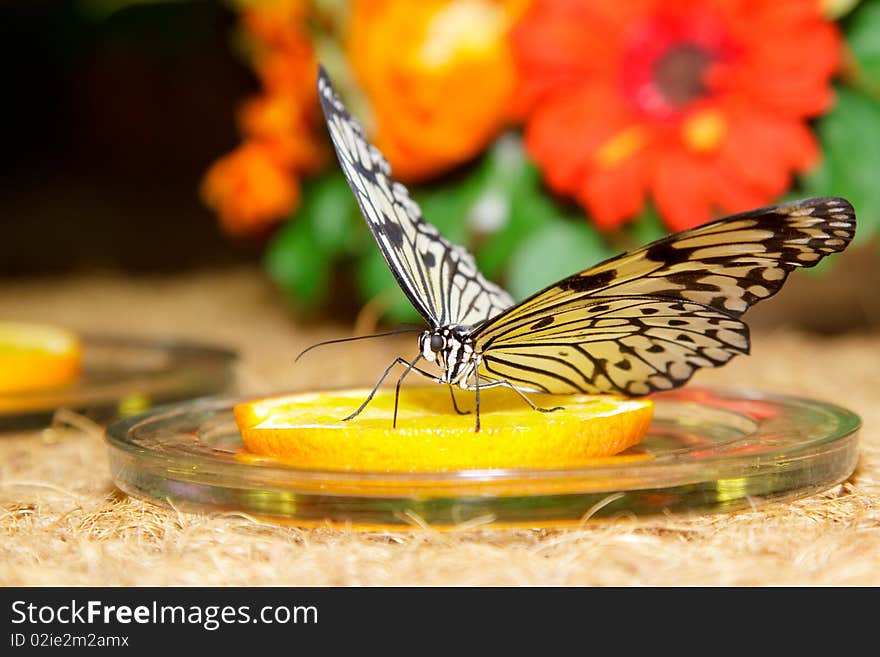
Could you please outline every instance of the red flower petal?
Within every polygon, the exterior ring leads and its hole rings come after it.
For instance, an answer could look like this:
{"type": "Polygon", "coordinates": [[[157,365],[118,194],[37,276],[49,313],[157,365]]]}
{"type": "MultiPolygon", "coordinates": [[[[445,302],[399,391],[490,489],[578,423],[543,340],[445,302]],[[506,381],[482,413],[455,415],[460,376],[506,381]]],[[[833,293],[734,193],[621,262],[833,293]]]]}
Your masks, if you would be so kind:
{"type": "Polygon", "coordinates": [[[575,197],[590,210],[592,221],[600,228],[606,230],[615,228],[636,215],[643,204],[646,190],[647,172],[645,157],[632,157],[614,169],[598,169],[584,179],[575,197]]]}
{"type": "Polygon", "coordinates": [[[631,113],[621,106],[617,97],[611,90],[596,85],[592,88],[558,97],[542,104],[534,111],[526,131],[526,145],[533,158],[541,165],[547,176],[548,183],[557,191],[569,193],[576,189],[592,164],[596,152],[609,140],[631,123],[631,113]]]}
{"type": "Polygon", "coordinates": [[[527,146],[553,190],[574,195],[592,214],[597,225],[608,229],[637,214],[649,189],[664,220],[673,229],[687,228],[709,220],[718,209],[731,212],[773,201],[788,188],[793,172],[808,170],[818,159],[817,143],[804,121],[827,110],[833,100],[830,78],[839,64],[841,37],[835,24],[823,17],[819,0],[644,0],[610,3],[603,0],[536,0],[512,39],[521,79],[516,99],[525,118],[527,146]],[[625,132],[638,125],[638,140],[625,132]]]}
{"type": "Polygon", "coordinates": [[[657,164],[654,174],[652,189],[657,208],[670,228],[677,231],[694,227],[706,222],[712,218],[711,188],[709,171],[703,162],[682,152],[666,152],[657,164]]]}
{"type": "Polygon", "coordinates": [[[718,155],[716,165],[724,174],[745,182],[754,189],[763,194],[766,199],[771,199],[782,194],[790,182],[790,171],[806,171],[816,162],[818,151],[816,141],[804,124],[791,122],[771,115],[763,115],[748,112],[732,122],[730,135],[718,155]]]}

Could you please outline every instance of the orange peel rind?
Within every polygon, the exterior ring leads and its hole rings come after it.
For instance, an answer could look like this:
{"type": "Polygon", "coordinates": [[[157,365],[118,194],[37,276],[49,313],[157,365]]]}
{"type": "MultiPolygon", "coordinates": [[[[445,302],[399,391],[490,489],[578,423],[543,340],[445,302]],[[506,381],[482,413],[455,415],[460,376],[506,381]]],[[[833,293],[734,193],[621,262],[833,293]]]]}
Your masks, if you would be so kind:
{"type": "MultiPolygon", "coordinates": [[[[370,390],[362,389],[300,393],[242,402],[236,405],[233,412],[248,452],[306,469],[367,472],[441,472],[467,469],[524,468],[565,468],[588,464],[620,452],[638,443],[645,436],[653,415],[653,402],[648,399],[634,399],[605,395],[528,395],[541,407],[563,406],[562,410],[542,414],[530,408],[514,391],[496,388],[481,391],[481,431],[474,432],[474,414],[460,415],[453,410],[448,389],[442,386],[405,388],[401,391],[397,428],[392,428],[394,390],[380,390],[363,412],[353,420],[342,421],[365,400],[370,390]]],[[[468,408],[473,402],[473,394],[458,393],[459,407],[468,408]]]]}
{"type": "Polygon", "coordinates": [[[0,321],[0,393],[16,393],[61,387],[74,381],[80,373],[82,356],[82,345],[80,339],[72,332],[63,328],[46,324],[0,321]]]}

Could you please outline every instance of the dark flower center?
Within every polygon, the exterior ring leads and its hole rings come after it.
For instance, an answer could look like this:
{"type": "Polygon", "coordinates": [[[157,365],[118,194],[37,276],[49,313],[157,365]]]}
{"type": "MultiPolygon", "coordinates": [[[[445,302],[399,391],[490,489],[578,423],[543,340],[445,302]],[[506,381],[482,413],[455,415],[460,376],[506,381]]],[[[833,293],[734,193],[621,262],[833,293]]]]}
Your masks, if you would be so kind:
{"type": "Polygon", "coordinates": [[[696,9],[679,15],[657,14],[635,24],[623,35],[620,79],[624,95],[646,119],[661,122],[674,121],[684,116],[693,104],[713,94],[713,84],[706,74],[710,68],[720,64],[729,64],[735,56],[735,48],[728,36],[724,22],[711,14],[696,9]]]}
{"type": "Polygon", "coordinates": [[[707,50],[691,44],[684,44],[677,47],[672,48],[660,56],[654,64],[652,73],[653,81],[663,98],[671,105],[677,107],[682,107],[708,92],[703,79],[705,69],[711,62],[713,57],[707,50]]]}

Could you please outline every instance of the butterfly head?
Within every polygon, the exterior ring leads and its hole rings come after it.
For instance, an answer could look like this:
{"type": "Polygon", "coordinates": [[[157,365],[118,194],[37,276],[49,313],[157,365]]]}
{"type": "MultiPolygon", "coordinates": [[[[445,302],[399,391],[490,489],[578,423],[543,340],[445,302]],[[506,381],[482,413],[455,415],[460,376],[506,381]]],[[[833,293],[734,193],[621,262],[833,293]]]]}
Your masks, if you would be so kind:
{"type": "Polygon", "coordinates": [[[448,341],[449,333],[448,329],[431,329],[423,332],[419,338],[419,346],[422,357],[429,362],[437,362],[442,365],[442,357],[448,341]]]}
{"type": "Polygon", "coordinates": [[[469,328],[464,326],[454,326],[437,328],[425,331],[420,335],[419,342],[421,357],[430,362],[436,362],[440,368],[444,370],[441,378],[446,382],[457,383],[464,381],[473,369],[475,356],[469,328]]]}

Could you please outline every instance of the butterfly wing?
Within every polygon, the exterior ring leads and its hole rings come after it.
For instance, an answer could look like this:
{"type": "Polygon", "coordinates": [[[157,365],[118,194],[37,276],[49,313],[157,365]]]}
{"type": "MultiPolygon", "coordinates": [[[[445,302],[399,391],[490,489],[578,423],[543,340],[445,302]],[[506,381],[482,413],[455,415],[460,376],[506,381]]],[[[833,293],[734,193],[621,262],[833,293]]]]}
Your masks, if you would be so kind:
{"type": "Polygon", "coordinates": [[[749,353],[749,330],[741,320],[697,303],[649,297],[622,297],[591,304],[576,300],[537,320],[495,333],[498,337],[489,345],[481,347],[481,339],[477,339],[478,349],[483,349],[480,376],[488,380],[506,379],[517,386],[543,392],[562,393],[583,392],[593,394],[614,392],[633,396],[683,385],[697,368],[721,365],[737,354],[749,353]]]}
{"type": "Polygon", "coordinates": [[[818,198],[770,207],[728,217],[685,232],[670,235],[636,251],[616,257],[548,287],[477,328],[472,335],[477,352],[483,354],[479,374],[489,380],[503,379],[542,391],[639,394],[681,386],[700,368],[720,365],[749,349],[747,326],[738,318],[753,304],[776,293],[794,268],[814,266],[827,254],[843,250],[855,234],[855,216],[851,204],[840,198],[818,198]]]}
{"type": "Polygon", "coordinates": [[[370,229],[387,263],[398,283],[413,305],[432,326],[474,325],[496,315],[514,303],[507,291],[485,279],[478,270],[473,255],[442,237],[436,228],[422,218],[420,208],[410,197],[406,188],[392,178],[390,165],[378,149],[369,143],[360,124],[352,118],[333,89],[325,70],[321,68],[318,80],[319,96],[327,124],[340,164],[370,229]]]}

